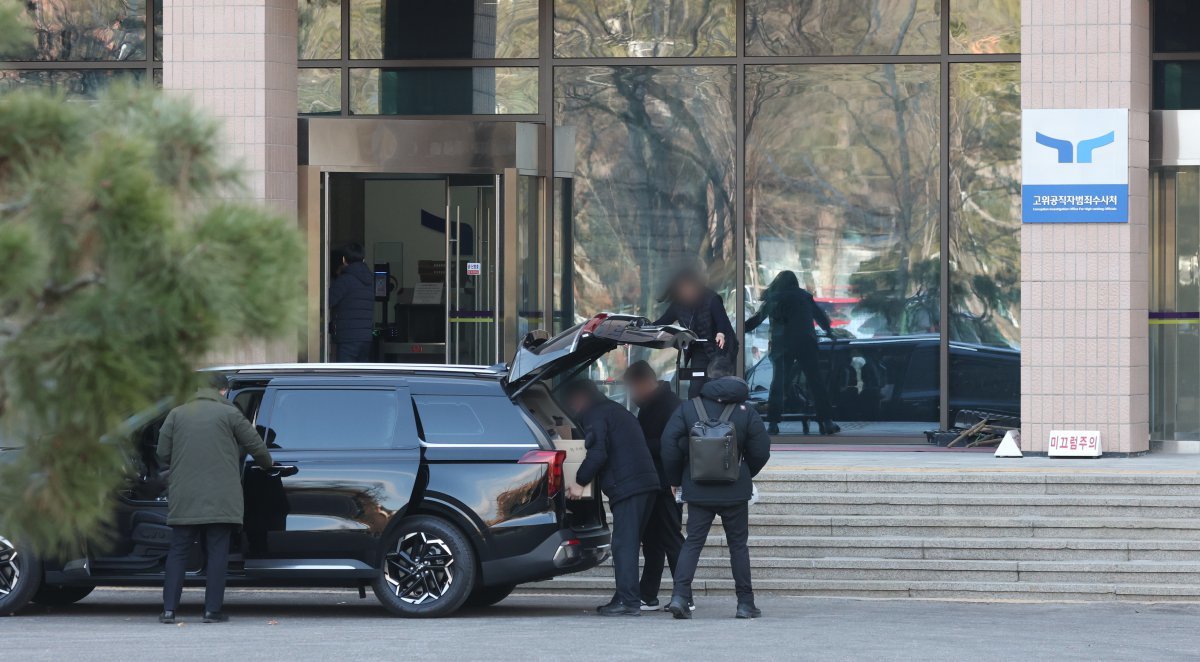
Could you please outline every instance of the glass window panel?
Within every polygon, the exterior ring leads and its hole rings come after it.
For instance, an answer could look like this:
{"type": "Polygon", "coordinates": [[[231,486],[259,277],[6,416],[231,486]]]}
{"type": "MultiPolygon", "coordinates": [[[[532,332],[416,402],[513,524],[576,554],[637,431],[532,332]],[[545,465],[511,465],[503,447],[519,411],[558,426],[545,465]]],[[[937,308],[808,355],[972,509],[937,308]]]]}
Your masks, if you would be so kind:
{"type": "Polygon", "coordinates": [[[349,0],[351,4],[350,57],[357,59],[448,59],[471,58],[538,58],[539,33],[538,26],[538,0],[441,0],[431,1],[399,0],[349,0]]]}
{"type": "Polygon", "coordinates": [[[548,328],[543,312],[542,289],[544,268],[543,233],[540,178],[532,176],[519,175],[517,185],[517,265],[518,319],[517,338],[530,331],[548,328]]]}
{"type": "Polygon", "coordinates": [[[335,68],[300,68],[298,72],[298,113],[304,115],[340,114],[341,108],[341,69],[335,68]]]}
{"type": "Polygon", "coordinates": [[[504,443],[515,444],[528,443],[533,446],[536,442],[518,408],[507,397],[414,395],[413,400],[416,404],[425,440],[432,444],[473,444],[504,443]]]}
{"type": "Polygon", "coordinates": [[[950,339],[950,393],[952,410],[979,410],[1020,415],[1020,128],[1021,122],[1020,65],[1015,63],[951,64],[950,155],[950,339]]]}
{"type": "Polygon", "coordinates": [[[950,23],[950,53],[1020,53],[1020,0],[951,0],[950,23]]]}
{"type": "Polygon", "coordinates": [[[274,441],[281,448],[287,450],[320,450],[388,448],[394,445],[396,429],[401,416],[401,400],[394,390],[353,390],[284,389],[277,392],[270,416],[270,427],[276,434],[274,441]]]}
{"type": "Polygon", "coordinates": [[[1153,103],[1155,109],[1165,110],[1200,109],[1200,61],[1158,61],[1153,63],[1153,103]]]}
{"type": "Polygon", "coordinates": [[[731,0],[593,0],[585,2],[577,0],[557,0],[554,4],[554,52],[557,57],[650,57],[735,56],[735,3],[731,0]]]}
{"type": "Polygon", "coordinates": [[[90,70],[0,70],[0,94],[18,89],[41,89],[63,94],[68,101],[86,101],[95,99],[96,95],[114,80],[121,79],[140,79],[145,70],[138,69],[105,70],[94,69],[90,70]]]}
{"type": "Polygon", "coordinates": [[[834,420],[853,423],[863,433],[919,433],[939,416],[938,359],[940,302],[939,145],[939,74],[937,65],[870,65],[750,66],[746,94],[746,257],[747,311],[753,313],[761,307],[768,284],[782,272],[790,270],[830,318],[835,335],[846,342],[818,344],[816,387],[800,377],[801,347],[772,343],[771,319],[745,337],[747,376],[764,410],[774,385],[784,433],[800,431],[799,417],[815,414],[821,391],[829,393],[834,420]]]}
{"type": "Polygon", "coordinates": [[[298,0],[298,32],[297,36],[298,56],[299,60],[324,59],[339,59],[341,55],[341,0],[298,0]]]}
{"type": "Polygon", "coordinates": [[[33,29],[25,43],[0,54],[0,60],[47,61],[113,61],[146,59],[146,13],[144,0],[27,0],[25,3],[33,29]]]}
{"type": "Polygon", "coordinates": [[[940,50],[940,0],[811,0],[803,3],[792,0],[746,0],[746,53],[753,56],[785,55],[802,56],[914,54],[937,54],[940,50]]]}
{"type": "Polygon", "coordinates": [[[1016,348],[1020,348],[1020,64],[1010,63],[951,64],[950,170],[951,254],[951,339],[969,343],[1016,348]]]}
{"type": "Polygon", "coordinates": [[[163,0],[154,0],[154,60],[158,62],[163,61],[163,0]]]}
{"type": "Polygon", "coordinates": [[[477,68],[429,69],[350,69],[350,85],[351,89],[350,112],[357,115],[469,115],[536,114],[538,110],[538,68],[477,68]]]}
{"type": "Polygon", "coordinates": [[[1200,23],[1200,4],[1193,0],[1156,0],[1151,4],[1153,13],[1153,35],[1155,52],[1200,52],[1200,30],[1195,29],[1200,23]]]}
{"type": "MultiPolygon", "coordinates": [[[[698,267],[709,276],[709,285],[723,296],[728,311],[735,307],[734,219],[735,77],[731,66],[637,66],[633,67],[559,67],[554,70],[555,125],[559,135],[575,133],[575,176],[568,186],[555,191],[572,195],[570,205],[558,199],[555,207],[569,215],[566,248],[573,258],[572,291],[575,316],[588,316],[603,311],[640,314],[654,318],[666,307],[657,300],[671,275],[681,267],[698,267]]],[[[627,356],[613,351],[599,367],[599,377],[618,377],[627,356]]],[[[661,352],[649,357],[660,371],[674,370],[674,352],[661,352]]]]}

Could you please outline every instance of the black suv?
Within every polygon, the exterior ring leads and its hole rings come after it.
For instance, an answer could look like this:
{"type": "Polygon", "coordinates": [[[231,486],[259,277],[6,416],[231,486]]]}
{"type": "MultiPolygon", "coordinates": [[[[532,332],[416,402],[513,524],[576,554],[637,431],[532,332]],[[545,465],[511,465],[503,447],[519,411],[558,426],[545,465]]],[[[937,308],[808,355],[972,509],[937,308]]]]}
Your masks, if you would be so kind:
{"type": "MultiPolygon", "coordinates": [[[[680,349],[694,336],[678,326],[651,326],[641,317],[603,314],[550,339],[543,331],[527,334],[510,367],[323,364],[268,365],[226,368],[232,385],[229,397],[265,437],[278,464],[296,467],[297,472],[265,472],[248,462],[244,471],[245,521],[232,551],[229,583],[234,586],[326,586],[371,587],[387,609],[401,616],[446,616],[464,605],[485,606],[501,601],[519,584],[592,568],[608,556],[610,536],[599,499],[567,501],[562,478],[567,451],[555,449],[555,441],[582,436],[554,395],[554,387],[621,344],[680,349]]],[[[79,601],[97,586],[151,585],[161,583],[169,537],[166,490],[154,456],[158,430],[169,408],[167,402],[131,422],[136,471],[117,499],[114,544],[78,559],[40,560],[0,534],[0,614],[11,614],[27,604],[62,605],[79,601]]],[[[202,583],[202,558],[198,545],[189,564],[189,582],[202,583]]]]}

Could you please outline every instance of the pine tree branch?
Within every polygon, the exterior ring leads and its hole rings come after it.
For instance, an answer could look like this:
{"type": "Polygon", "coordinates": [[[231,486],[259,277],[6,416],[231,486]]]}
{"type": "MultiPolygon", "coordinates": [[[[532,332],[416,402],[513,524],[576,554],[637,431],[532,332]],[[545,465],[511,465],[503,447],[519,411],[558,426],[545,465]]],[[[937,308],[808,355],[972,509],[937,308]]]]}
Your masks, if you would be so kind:
{"type": "Polygon", "coordinates": [[[77,291],[95,284],[99,284],[103,282],[103,276],[98,273],[93,273],[87,276],[81,277],[65,285],[59,286],[54,286],[48,285],[43,291],[43,300],[38,309],[44,308],[48,304],[54,304],[69,296],[77,291]]]}

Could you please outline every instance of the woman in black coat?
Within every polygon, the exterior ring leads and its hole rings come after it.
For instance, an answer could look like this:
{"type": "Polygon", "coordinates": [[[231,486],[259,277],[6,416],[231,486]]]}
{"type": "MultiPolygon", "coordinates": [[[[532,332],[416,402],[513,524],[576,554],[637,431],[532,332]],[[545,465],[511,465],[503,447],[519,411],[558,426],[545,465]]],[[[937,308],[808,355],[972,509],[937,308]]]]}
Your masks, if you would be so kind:
{"type": "Polygon", "coordinates": [[[697,397],[707,380],[707,368],[718,357],[728,357],[732,360],[736,354],[738,346],[733,326],[725,310],[722,297],[706,285],[700,273],[692,269],[687,269],[678,273],[672,280],[660,301],[669,303],[668,308],[653,323],[657,325],[676,323],[694,332],[698,338],[704,341],[695,343],[689,347],[687,354],[688,364],[695,374],[690,381],[689,398],[697,397]]]}
{"type": "Polygon", "coordinates": [[[797,367],[805,374],[808,390],[814,402],[821,434],[834,434],[841,430],[832,420],[832,412],[829,399],[817,360],[818,345],[814,325],[818,325],[829,335],[832,321],[816,303],[812,294],[800,287],[796,274],[791,271],[781,271],[768,288],[762,305],[756,314],[746,321],[745,330],[750,333],[766,319],[770,320],[771,330],[769,356],[773,370],[768,405],[768,432],[778,434],[787,387],[793,383],[797,367]]]}

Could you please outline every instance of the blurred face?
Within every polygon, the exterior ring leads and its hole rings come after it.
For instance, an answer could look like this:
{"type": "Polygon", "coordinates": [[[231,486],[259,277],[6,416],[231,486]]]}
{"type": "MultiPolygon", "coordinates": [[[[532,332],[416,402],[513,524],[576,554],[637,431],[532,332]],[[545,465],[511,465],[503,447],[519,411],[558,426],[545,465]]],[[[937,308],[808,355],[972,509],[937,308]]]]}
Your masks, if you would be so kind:
{"type": "Polygon", "coordinates": [[[654,394],[658,386],[657,380],[651,379],[638,379],[626,381],[626,385],[634,402],[640,405],[650,400],[654,394]]]}
{"type": "Polygon", "coordinates": [[[700,292],[699,287],[695,282],[688,280],[683,280],[678,284],[676,295],[681,303],[690,303],[696,300],[699,296],[700,292]]]}
{"type": "Polygon", "coordinates": [[[579,393],[574,393],[569,396],[566,403],[569,409],[574,413],[582,413],[587,410],[590,404],[590,398],[587,393],[577,392],[579,393]]]}

